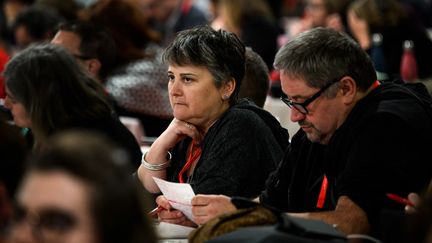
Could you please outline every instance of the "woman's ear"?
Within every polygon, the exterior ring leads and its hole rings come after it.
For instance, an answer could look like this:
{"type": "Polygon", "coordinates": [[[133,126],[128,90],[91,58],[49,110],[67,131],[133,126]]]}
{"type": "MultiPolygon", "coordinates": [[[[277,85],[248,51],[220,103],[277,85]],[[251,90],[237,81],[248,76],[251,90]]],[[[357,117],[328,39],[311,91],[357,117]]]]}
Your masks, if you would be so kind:
{"type": "Polygon", "coordinates": [[[224,83],[221,89],[221,96],[223,100],[228,100],[231,96],[235,89],[236,85],[235,79],[233,78],[230,79],[230,80],[224,83]]]}

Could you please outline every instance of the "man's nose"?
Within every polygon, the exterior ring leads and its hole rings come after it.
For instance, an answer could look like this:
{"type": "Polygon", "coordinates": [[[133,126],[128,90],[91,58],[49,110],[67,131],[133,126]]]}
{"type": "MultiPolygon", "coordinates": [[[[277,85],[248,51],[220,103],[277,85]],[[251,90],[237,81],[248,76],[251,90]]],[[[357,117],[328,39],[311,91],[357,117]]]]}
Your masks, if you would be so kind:
{"type": "Polygon", "coordinates": [[[292,122],[298,122],[304,119],[305,118],[305,114],[304,114],[300,112],[299,112],[294,106],[291,110],[290,118],[292,122]]]}

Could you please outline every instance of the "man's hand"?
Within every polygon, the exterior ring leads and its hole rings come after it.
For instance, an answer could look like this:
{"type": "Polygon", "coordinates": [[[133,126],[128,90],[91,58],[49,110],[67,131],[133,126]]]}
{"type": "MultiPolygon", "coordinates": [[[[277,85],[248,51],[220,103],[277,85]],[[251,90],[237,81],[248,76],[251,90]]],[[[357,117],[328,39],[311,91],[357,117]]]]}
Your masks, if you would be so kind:
{"type": "Polygon", "coordinates": [[[405,206],[405,212],[408,213],[415,213],[416,211],[416,207],[420,206],[421,200],[420,196],[416,193],[409,193],[408,196],[408,200],[415,206],[408,206],[410,205],[405,206]]]}
{"type": "Polygon", "coordinates": [[[334,226],[337,229],[346,234],[368,234],[370,231],[370,227],[368,219],[366,213],[355,203],[347,196],[341,196],[338,200],[335,210],[331,211],[321,212],[297,213],[287,213],[292,216],[306,218],[311,219],[322,220],[327,223],[334,226]]]}
{"type": "Polygon", "coordinates": [[[210,220],[222,214],[234,211],[236,210],[236,207],[231,203],[231,199],[229,197],[222,195],[198,195],[193,197],[191,202],[193,207],[192,208],[193,217],[195,222],[200,225],[205,223],[210,220]]]}

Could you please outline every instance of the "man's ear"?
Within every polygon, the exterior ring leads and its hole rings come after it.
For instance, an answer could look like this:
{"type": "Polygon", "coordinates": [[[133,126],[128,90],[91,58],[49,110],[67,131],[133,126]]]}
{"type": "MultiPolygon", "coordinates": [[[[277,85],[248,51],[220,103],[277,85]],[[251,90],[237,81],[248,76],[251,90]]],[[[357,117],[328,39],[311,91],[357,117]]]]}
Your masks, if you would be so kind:
{"type": "Polygon", "coordinates": [[[95,77],[99,77],[99,73],[101,68],[101,63],[98,59],[94,58],[87,60],[86,61],[87,70],[95,77]]]}
{"type": "Polygon", "coordinates": [[[357,92],[357,85],[354,79],[348,76],[344,76],[339,82],[339,92],[341,93],[344,103],[349,104],[353,102],[355,100],[357,92]]]}

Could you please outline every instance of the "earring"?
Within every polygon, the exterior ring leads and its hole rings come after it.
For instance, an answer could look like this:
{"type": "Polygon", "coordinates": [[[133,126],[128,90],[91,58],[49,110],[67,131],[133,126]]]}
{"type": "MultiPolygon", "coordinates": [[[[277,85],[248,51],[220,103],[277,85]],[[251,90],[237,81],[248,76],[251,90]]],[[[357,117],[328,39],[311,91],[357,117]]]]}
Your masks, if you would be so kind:
{"type": "Polygon", "coordinates": [[[229,97],[229,95],[225,94],[223,96],[223,100],[227,100],[229,97]]]}

